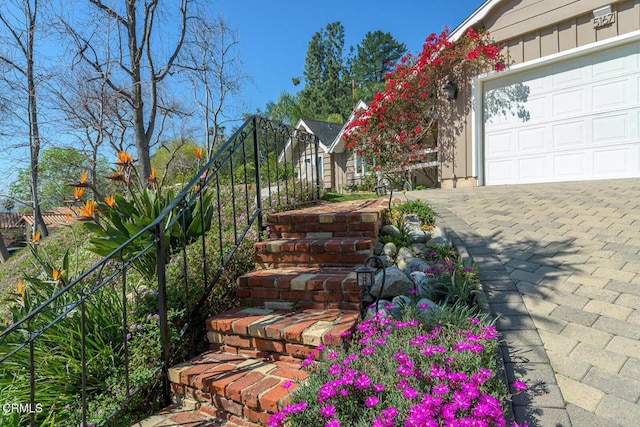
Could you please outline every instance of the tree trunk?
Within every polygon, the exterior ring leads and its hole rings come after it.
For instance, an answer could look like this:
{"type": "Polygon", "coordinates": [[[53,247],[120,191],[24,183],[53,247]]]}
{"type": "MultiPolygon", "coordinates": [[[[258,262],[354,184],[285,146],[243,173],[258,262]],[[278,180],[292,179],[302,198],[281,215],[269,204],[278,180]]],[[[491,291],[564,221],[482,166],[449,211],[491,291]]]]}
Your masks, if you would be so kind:
{"type": "Polygon", "coordinates": [[[3,236],[0,233],[0,263],[6,262],[8,260],[9,256],[9,255],[8,251],[4,242],[3,236]]]}
{"type": "Polygon", "coordinates": [[[34,233],[39,230],[43,237],[48,236],[48,231],[41,214],[38,193],[38,168],[40,145],[40,141],[38,117],[33,55],[34,55],[34,36],[36,24],[36,17],[37,3],[36,1],[33,13],[29,14],[29,30],[27,34],[27,61],[26,74],[28,89],[28,103],[30,134],[30,156],[31,178],[34,224],[34,233]]]}

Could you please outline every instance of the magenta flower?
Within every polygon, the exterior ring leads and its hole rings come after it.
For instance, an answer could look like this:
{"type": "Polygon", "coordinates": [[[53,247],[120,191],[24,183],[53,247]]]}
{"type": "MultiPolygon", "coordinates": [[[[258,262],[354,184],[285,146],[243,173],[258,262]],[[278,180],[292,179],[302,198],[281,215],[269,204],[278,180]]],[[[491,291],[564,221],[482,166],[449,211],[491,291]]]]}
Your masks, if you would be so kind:
{"type": "Polygon", "coordinates": [[[524,383],[520,381],[516,381],[511,385],[518,391],[523,391],[527,389],[527,385],[524,383]]]}
{"type": "Polygon", "coordinates": [[[281,386],[283,387],[281,388],[287,389],[291,387],[293,383],[289,380],[290,381],[285,381],[281,386]]]}
{"type": "Polygon", "coordinates": [[[380,401],[378,397],[374,396],[370,396],[366,398],[364,403],[366,407],[373,407],[377,405],[378,405],[379,401],[380,401]]]}
{"type": "Polygon", "coordinates": [[[320,415],[324,417],[325,418],[329,418],[333,416],[335,412],[335,406],[330,404],[329,404],[322,406],[319,411],[320,415]]]}

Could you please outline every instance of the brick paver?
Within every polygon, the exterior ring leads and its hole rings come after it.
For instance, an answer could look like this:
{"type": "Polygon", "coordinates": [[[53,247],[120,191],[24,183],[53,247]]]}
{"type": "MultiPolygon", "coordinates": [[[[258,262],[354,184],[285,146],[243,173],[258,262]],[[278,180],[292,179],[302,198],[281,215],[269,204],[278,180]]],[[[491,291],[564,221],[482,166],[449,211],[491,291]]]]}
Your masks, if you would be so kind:
{"type": "Polygon", "coordinates": [[[527,381],[531,389],[513,399],[514,413],[517,421],[526,421],[531,426],[640,426],[640,182],[640,178],[566,183],[521,185],[465,189],[416,191],[409,194],[431,203],[437,214],[439,223],[447,228],[456,244],[464,248],[476,261],[491,310],[503,317],[496,323],[505,340],[503,351],[508,379],[527,381]]]}

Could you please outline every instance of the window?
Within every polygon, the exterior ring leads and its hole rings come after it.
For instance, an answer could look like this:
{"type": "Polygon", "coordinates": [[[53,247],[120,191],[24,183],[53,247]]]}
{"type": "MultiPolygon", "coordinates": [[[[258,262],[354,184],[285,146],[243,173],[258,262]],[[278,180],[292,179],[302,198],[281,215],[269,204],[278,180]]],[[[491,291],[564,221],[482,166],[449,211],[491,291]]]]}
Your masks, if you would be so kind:
{"type": "Polygon", "coordinates": [[[323,157],[320,155],[318,155],[317,158],[317,164],[316,162],[317,169],[317,173],[319,178],[321,182],[324,181],[323,166],[323,157]]]}
{"type": "Polygon", "coordinates": [[[321,155],[317,155],[315,165],[316,169],[315,173],[318,175],[313,176],[314,172],[313,170],[314,164],[312,157],[306,157],[304,160],[305,165],[305,169],[304,174],[302,178],[309,180],[315,180],[318,176],[321,182],[324,180],[323,171],[323,158],[321,155]]]}
{"type": "Polygon", "coordinates": [[[360,177],[366,174],[367,170],[367,166],[363,159],[361,155],[357,153],[355,153],[355,176],[360,177]]]}

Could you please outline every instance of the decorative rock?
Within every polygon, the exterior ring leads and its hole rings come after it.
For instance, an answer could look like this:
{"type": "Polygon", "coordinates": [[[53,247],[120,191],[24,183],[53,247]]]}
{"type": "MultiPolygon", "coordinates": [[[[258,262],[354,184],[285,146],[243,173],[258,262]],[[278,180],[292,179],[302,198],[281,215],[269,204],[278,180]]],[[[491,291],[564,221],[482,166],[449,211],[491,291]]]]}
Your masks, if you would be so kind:
{"type": "Polygon", "coordinates": [[[392,304],[391,313],[395,318],[401,318],[402,312],[407,306],[411,304],[411,298],[405,295],[401,295],[393,298],[391,304],[392,304]]]}
{"type": "Polygon", "coordinates": [[[410,277],[416,286],[417,287],[418,286],[425,281],[428,282],[429,280],[428,276],[423,272],[421,271],[414,271],[409,274],[410,277]]]}
{"type": "MultiPolygon", "coordinates": [[[[404,273],[404,272],[396,267],[389,267],[384,270],[385,280],[384,286],[382,292],[381,298],[393,297],[406,294],[408,290],[413,288],[413,283],[404,273]]],[[[376,275],[374,284],[370,292],[376,299],[381,289],[383,278],[383,271],[379,271],[376,275]]]]}
{"type": "Polygon", "coordinates": [[[421,298],[417,303],[416,307],[418,314],[424,317],[426,317],[429,315],[429,311],[433,310],[437,305],[437,304],[427,298],[421,298]]]}
{"type": "Polygon", "coordinates": [[[440,227],[436,226],[435,226],[431,234],[431,235],[433,238],[438,237],[445,237],[446,239],[446,235],[444,232],[440,227]]]}
{"type": "Polygon", "coordinates": [[[414,259],[415,258],[401,258],[399,256],[396,260],[396,267],[403,271],[406,269],[407,263],[414,259]]]}
{"type": "Polygon", "coordinates": [[[405,247],[401,247],[398,251],[397,256],[397,258],[401,258],[406,259],[414,258],[414,254],[413,253],[409,248],[405,247]]]}
{"type": "Polygon", "coordinates": [[[420,271],[416,271],[411,273],[411,277],[414,283],[419,295],[422,297],[427,297],[431,295],[431,277],[420,271]]]}
{"type": "Polygon", "coordinates": [[[409,275],[413,272],[417,271],[426,272],[429,267],[429,264],[425,261],[417,258],[407,262],[406,266],[403,271],[407,274],[405,275],[409,275]]]}
{"type": "Polygon", "coordinates": [[[410,243],[425,243],[427,240],[426,235],[424,231],[417,229],[419,230],[414,230],[409,232],[408,234],[408,238],[410,243]]]}
{"type": "Polygon", "coordinates": [[[393,237],[400,238],[402,234],[401,233],[401,232],[397,227],[393,225],[388,224],[383,226],[380,232],[381,235],[387,235],[393,237]]]}
{"type": "Polygon", "coordinates": [[[441,246],[445,245],[447,246],[451,246],[450,242],[448,241],[446,237],[442,236],[438,236],[430,239],[426,244],[428,246],[441,246]]]}
{"type": "Polygon", "coordinates": [[[377,242],[374,248],[374,255],[378,255],[379,256],[383,254],[383,250],[384,246],[381,242],[377,242]]]}
{"type": "Polygon", "coordinates": [[[398,250],[396,246],[393,242],[388,242],[390,243],[385,244],[383,248],[383,252],[386,256],[391,258],[395,257],[398,252],[398,250]]]}
{"type": "Polygon", "coordinates": [[[416,217],[411,215],[408,215],[404,217],[404,219],[405,229],[410,232],[413,231],[421,231],[421,224],[420,220],[416,217]]]}
{"type": "Polygon", "coordinates": [[[378,303],[378,304],[377,308],[374,300],[374,303],[367,307],[366,317],[369,318],[374,317],[378,312],[383,314],[381,315],[386,316],[390,314],[386,307],[392,304],[391,303],[390,301],[380,299],[378,303]]]}
{"type": "Polygon", "coordinates": [[[427,246],[423,243],[415,243],[411,245],[411,248],[414,254],[419,257],[424,257],[428,254],[428,250],[427,246]]]}

